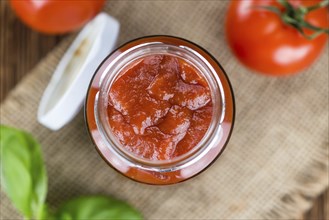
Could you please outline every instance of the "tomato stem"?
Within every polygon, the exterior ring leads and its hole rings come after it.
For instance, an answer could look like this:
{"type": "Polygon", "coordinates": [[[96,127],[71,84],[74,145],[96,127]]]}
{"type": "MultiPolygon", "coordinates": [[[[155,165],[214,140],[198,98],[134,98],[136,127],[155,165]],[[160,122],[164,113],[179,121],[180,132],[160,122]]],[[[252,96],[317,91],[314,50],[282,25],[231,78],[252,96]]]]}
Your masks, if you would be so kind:
{"type": "Polygon", "coordinates": [[[329,34],[329,29],[326,29],[314,26],[311,24],[305,21],[305,15],[312,11],[325,7],[329,5],[329,0],[323,0],[323,1],[319,3],[309,7],[305,7],[301,6],[295,7],[290,3],[286,0],[277,0],[279,4],[280,4],[286,9],[282,11],[280,8],[273,6],[261,6],[257,8],[260,8],[265,9],[277,14],[277,15],[281,17],[282,21],[286,24],[291,26],[298,30],[304,37],[310,40],[311,40],[322,34],[322,33],[329,34]],[[304,29],[308,29],[313,31],[313,33],[309,35],[305,33],[304,29]]]}
{"type": "Polygon", "coordinates": [[[303,8],[307,9],[306,10],[305,14],[311,11],[321,8],[325,7],[329,5],[329,0],[325,0],[315,5],[308,7],[305,8],[305,7],[301,7],[299,8],[303,8]]]}

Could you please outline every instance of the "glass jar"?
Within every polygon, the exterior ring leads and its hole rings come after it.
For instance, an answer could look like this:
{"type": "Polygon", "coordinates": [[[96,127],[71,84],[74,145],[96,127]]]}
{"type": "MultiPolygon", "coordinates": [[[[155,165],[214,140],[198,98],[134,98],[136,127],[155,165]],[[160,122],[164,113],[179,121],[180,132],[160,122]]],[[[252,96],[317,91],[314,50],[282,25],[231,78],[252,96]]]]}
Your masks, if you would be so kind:
{"type": "Polygon", "coordinates": [[[89,133],[99,153],[107,163],[120,173],[136,181],[149,184],[160,185],[172,184],[186,180],[198,174],[204,170],[216,160],[223,151],[230,137],[234,122],[235,109],[233,91],[227,76],[223,69],[213,56],[210,55],[206,50],[195,44],[184,39],[170,36],[148,36],[131,41],[118,48],[103,61],[98,68],[90,84],[85,105],[85,111],[86,121],[89,133]],[[123,69],[137,60],[150,55],[168,55],[177,57],[184,60],[197,69],[206,80],[209,86],[211,95],[213,108],[211,120],[209,127],[201,141],[191,150],[184,154],[175,158],[168,160],[151,161],[134,155],[126,150],[115,137],[110,128],[108,121],[107,107],[108,103],[108,96],[111,86],[123,69]]]}

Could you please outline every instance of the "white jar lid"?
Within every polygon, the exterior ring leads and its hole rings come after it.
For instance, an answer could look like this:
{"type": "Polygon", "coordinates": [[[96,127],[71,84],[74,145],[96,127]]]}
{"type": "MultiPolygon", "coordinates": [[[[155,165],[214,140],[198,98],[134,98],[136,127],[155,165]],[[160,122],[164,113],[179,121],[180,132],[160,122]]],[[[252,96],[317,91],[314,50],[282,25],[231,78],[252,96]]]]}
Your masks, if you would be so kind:
{"type": "Polygon", "coordinates": [[[115,19],[105,13],[100,13],[83,28],[77,36],[60,61],[41,99],[39,106],[37,118],[39,123],[52,130],[57,130],[61,128],[72,120],[80,110],[83,105],[89,84],[97,68],[106,56],[114,49],[119,33],[119,22],[115,19]]]}

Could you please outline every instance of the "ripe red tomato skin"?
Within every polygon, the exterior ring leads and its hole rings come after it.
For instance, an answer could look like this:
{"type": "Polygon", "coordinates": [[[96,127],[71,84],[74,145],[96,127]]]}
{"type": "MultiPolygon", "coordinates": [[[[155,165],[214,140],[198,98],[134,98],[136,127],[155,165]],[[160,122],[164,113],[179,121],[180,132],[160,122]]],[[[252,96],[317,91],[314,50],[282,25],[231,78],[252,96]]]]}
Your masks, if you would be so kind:
{"type": "Polygon", "coordinates": [[[83,0],[79,1],[75,0],[42,0],[44,1],[26,0],[23,1],[19,0],[10,0],[10,5],[18,17],[27,25],[36,31],[48,34],[62,34],[76,30],[83,26],[87,22],[92,18],[100,11],[104,4],[105,0],[83,0]]]}
{"type": "MultiPolygon", "coordinates": [[[[283,23],[279,17],[272,12],[261,9],[256,9],[255,6],[265,5],[280,6],[275,0],[235,0],[230,3],[226,19],[226,37],[229,45],[235,56],[245,65],[253,70],[264,74],[278,76],[288,75],[297,73],[311,65],[321,53],[325,47],[327,40],[327,35],[323,34],[312,40],[308,40],[301,35],[297,30],[283,23]]],[[[329,27],[329,14],[326,8],[321,9],[311,12],[306,16],[306,20],[316,26],[327,28],[329,27]]],[[[295,5],[311,6],[321,1],[319,0],[309,1],[295,0],[290,2],[295,5]]]]}

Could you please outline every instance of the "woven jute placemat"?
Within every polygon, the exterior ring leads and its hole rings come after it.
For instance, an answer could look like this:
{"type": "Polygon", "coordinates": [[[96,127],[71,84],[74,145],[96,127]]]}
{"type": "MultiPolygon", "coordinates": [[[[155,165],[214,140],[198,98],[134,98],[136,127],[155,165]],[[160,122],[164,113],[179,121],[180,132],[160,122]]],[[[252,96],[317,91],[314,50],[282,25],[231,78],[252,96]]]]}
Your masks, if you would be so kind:
{"type": "MultiPolygon", "coordinates": [[[[218,59],[228,74],[234,89],[237,109],[235,127],[231,140],[222,156],[204,173],[184,183],[168,186],[152,186],[140,184],[122,176],[108,166],[97,153],[88,136],[82,112],[68,125],[59,131],[53,132],[37,124],[36,113],[40,98],[59,60],[73,38],[72,35],[37,65],[21,83],[15,88],[1,105],[1,123],[25,129],[33,134],[41,143],[47,167],[49,179],[48,201],[52,207],[56,207],[64,200],[78,195],[99,194],[111,195],[127,201],[140,210],[147,219],[297,219],[311,204],[311,200],[325,189],[328,185],[328,48],[323,54],[310,68],[296,76],[283,78],[270,78],[253,73],[240,65],[233,57],[225,41],[224,30],[225,11],[228,1],[114,1],[107,4],[105,11],[118,19],[121,24],[119,44],[138,37],[156,34],[166,34],[186,38],[204,47],[218,59]]],[[[1,219],[21,219],[20,215],[15,210],[1,191],[1,219]]]]}

